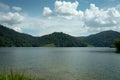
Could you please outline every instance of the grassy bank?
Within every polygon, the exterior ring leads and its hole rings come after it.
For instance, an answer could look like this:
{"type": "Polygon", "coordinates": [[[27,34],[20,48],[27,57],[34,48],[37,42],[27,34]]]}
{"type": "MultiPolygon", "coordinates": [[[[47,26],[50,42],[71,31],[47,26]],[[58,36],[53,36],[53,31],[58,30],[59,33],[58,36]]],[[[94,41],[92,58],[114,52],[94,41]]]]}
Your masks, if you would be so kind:
{"type": "Polygon", "coordinates": [[[7,73],[6,72],[4,73],[0,73],[0,80],[46,80],[44,79],[39,79],[34,77],[23,75],[25,74],[18,73],[11,71],[7,73]]]}

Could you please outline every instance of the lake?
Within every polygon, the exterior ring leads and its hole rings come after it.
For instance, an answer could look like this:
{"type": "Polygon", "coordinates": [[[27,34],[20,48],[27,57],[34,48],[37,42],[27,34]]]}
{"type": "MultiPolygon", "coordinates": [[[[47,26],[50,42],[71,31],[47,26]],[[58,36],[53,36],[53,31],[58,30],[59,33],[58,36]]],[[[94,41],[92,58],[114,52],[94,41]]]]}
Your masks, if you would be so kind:
{"type": "Polygon", "coordinates": [[[23,48],[0,48],[0,69],[1,71],[5,69],[11,69],[15,70],[19,72],[23,72],[26,74],[35,76],[39,77],[43,77],[47,79],[48,80],[120,80],[120,54],[116,54],[114,48],[109,48],[105,47],[101,48],[97,47],[83,48],[76,47],[78,48],[42,48],[38,47],[34,48],[30,47],[29,48],[25,47],[23,48]]]}

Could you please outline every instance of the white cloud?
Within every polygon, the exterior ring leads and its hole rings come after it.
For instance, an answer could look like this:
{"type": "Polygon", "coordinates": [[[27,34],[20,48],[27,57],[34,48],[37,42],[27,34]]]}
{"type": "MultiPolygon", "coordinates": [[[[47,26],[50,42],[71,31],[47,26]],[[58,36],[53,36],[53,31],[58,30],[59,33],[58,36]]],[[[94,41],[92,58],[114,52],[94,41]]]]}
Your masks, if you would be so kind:
{"type": "Polygon", "coordinates": [[[17,6],[13,6],[12,9],[16,11],[21,11],[22,9],[22,8],[17,6]]]}
{"type": "Polygon", "coordinates": [[[22,29],[19,27],[15,27],[12,29],[18,32],[22,32],[22,29]]]}
{"type": "Polygon", "coordinates": [[[60,1],[56,1],[54,5],[54,10],[52,10],[48,7],[45,7],[43,11],[43,15],[54,16],[60,17],[68,19],[71,19],[75,17],[76,16],[84,17],[83,16],[83,12],[81,10],[77,11],[78,5],[79,5],[78,1],[76,1],[72,3],[73,2],[60,1]],[[53,13],[52,14],[52,15],[49,14],[53,13]]]}
{"type": "Polygon", "coordinates": [[[120,17],[120,12],[118,11],[114,8],[110,8],[109,10],[108,8],[108,15],[111,17],[120,17]]]}
{"type": "Polygon", "coordinates": [[[17,31],[22,32],[28,33],[36,36],[40,36],[46,34],[48,34],[54,32],[63,32],[72,35],[77,36],[86,35],[102,31],[111,29],[114,30],[118,30],[119,32],[120,28],[120,9],[119,7],[120,5],[114,6],[116,7],[108,8],[106,9],[97,7],[95,4],[90,4],[90,6],[89,8],[84,10],[85,11],[79,10],[78,9],[79,4],[77,1],[73,2],[60,1],[56,1],[54,4],[54,8],[52,9],[49,7],[44,7],[43,12],[43,16],[39,17],[32,17],[28,15],[25,16],[21,15],[22,14],[17,11],[18,12],[0,12],[0,23],[5,24],[9,24],[7,25],[12,26],[11,28],[17,31]],[[46,17],[43,17],[44,16],[46,17]]]}
{"type": "Polygon", "coordinates": [[[95,6],[95,4],[90,4],[90,8],[85,10],[84,14],[86,15],[84,17],[88,20],[92,19],[99,16],[103,16],[101,15],[103,14],[99,15],[100,11],[98,7],[95,6]]]}
{"type": "Polygon", "coordinates": [[[71,2],[61,1],[56,1],[54,5],[55,8],[53,9],[55,10],[51,10],[48,6],[47,9],[45,6],[44,10],[43,15],[47,15],[49,17],[63,18],[67,19],[80,18],[80,22],[81,20],[86,23],[84,24],[87,25],[89,27],[104,27],[113,26],[117,24],[119,22],[114,19],[120,16],[120,13],[114,8],[110,8],[106,10],[102,9],[99,9],[101,8],[95,6],[95,4],[90,4],[90,8],[85,10],[86,11],[77,10],[77,8],[79,5],[80,4],[76,1],[72,3],[71,2]],[[52,16],[51,14],[52,12],[52,16]]]}
{"type": "Polygon", "coordinates": [[[7,26],[13,26],[13,25],[20,24],[21,22],[24,21],[24,16],[22,15],[19,12],[16,12],[16,11],[21,11],[22,10],[22,8],[16,6],[10,7],[9,5],[0,2],[0,24],[3,24],[7,26]],[[12,12],[14,10],[14,12],[12,12]],[[12,10],[12,9],[14,9],[12,10]]]}
{"type": "Polygon", "coordinates": [[[90,4],[90,8],[86,9],[85,11],[77,10],[77,8],[79,5],[80,4],[76,1],[72,3],[71,2],[61,1],[56,1],[54,5],[55,9],[54,7],[54,10],[51,10],[48,6],[49,11],[50,10],[49,12],[52,12],[53,15],[48,14],[48,17],[53,17],[60,18],[71,19],[75,18],[77,20],[84,22],[86,26],[91,27],[110,27],[117,26],[119,22],[120,18],[120,12],[118,11],[118,7],[117,9],[113,7],[114,8],[102,9],[101,9],[94,4],[90,4]]]}
{"type": "MultiPolygon", "coordinates": [[[[120,19],[120,9],[119,7],[120,5],[114,6],[116,7],[108,8],[106,9],[97,7],[95,4],[90,4],[90,7],[84,11],[79,10],[77,9],[79,5],[80,4],[76,1],[72,3],[73,2],[60,1],[56,1],[54,5],[54,6],[53,10],[51,10],[53,15],[48,15],[48,17],[52,17],[53,19],[57,18],[58,19],[62,19],[62,18],[64,19],[62,20],[67,19],[65,23],[65,21],[64,20],[63,25],[61,22],[61,26],[67,26],[69,26],[71,30],[72,35],[74,32],[75,34],[74,29],[79,29],[75,31],[79,32],[80,29],[78,28],[82,28],[81,30],[85,31],[86,29],[86,33],[90,33],[100,31],[112,29],[113,30],[120,30],[120,21],[119,23],[120,19]],[[78,20],[80,24],[79,26],[77,25],[78,26],[73,25],[72,24],[79,24],[75,22],[78,22],[78,20]],[[73,22],[71,25],[71,19],[74,23],[73,22]],[[73,26],[75,27],[73,28],[71,28],[73,26]],[[81,25],[82,22],[83,25],[81,25]],[[82,27],[79,27],[80,25],[82,27]],[[83,27],[84,25],[85,27],[85,28],[83,27]],[[66,25],[67,24],[69,25],[66,25]]],[[[65,32],[70,31],[68,27],[66,28],[62,28],[66,30],[67,31],[65,32]]],[[[55,25],[58,26],[60,27],[59,25],[55,25]]],[[[53,23],[54,25],[56,24],[54,23],[53,23]]],[[[59,21],[58,24],[60,23],[59,21]]]]}
{"type": "Polygon", "coordinates": [[[51,15],[52,14],[52,10],[48,7],[44,7],[43,14],[45,16],[51,15]]]}
{"type": "Polygon", "coordinates": [[[77,15],[78,14],[77,9],[77,8],[79,4],[77,1],[73,3],[64,1],[63,2],[61,1],[56,1],[55,4],[55,11],[57,14],[64,15],[77,15]]]}
{"type": "Polygon", "coordinates": [[[10,9],[10,7],[9,6],[5,4],[0,2],[0,11],[6,11],[10,9]]]}
{"type": "Polygon", "coordinates": [[[22,23],[20,22],[24,21],[24,16],[20,15],[18,12],[12,13],[14,12],[9,12],[7,13],[0,13],[1,17],[0,18],[0,23],[2,24],[6,24],[11,26],[17,24],[22,23]]]}
{"type": "Polygon", "coordinates": [[[84,16],[83,20],[88,27],[113,27],[118,25],[120,18],[120,12],[114,8],[102,9],[100,9],[93,4],[91,4],[89,9],[86,9],[85,13],[84,11],[85,16],[84,16]]]}
{"type": "Polygon", "coordinates": [[[84,11],[79,10],[76,8],[80,5],[79,4],[77,1],[72,3],[71,2],[61,1],[56,1],[53,10],[48,7],[44,7],[43,14],[43,16],[47,16],[45,17],[39,17],[35,18],[28,16],[24,16],[25,18],[24,22],[23,22],[20,24],[14,25],[14,28],[13,29],[17,31],[20,31],[28,33],[36,36],[37,35],[42,36],[40,35],[48,34],[54,32],[64,32],[71,35],[78,36],[82,35],[86,35],[102,31],[111,29],[114,30],[120,30],[120,28],[118,27],[120,24],[119,22],[120,18],[120,13],[118,9],[116,9],[116,7],[106,9],[97,7],[95,4],[90,4],[90,7],[84,11]],[[15,28],[15,27],[16,26],[21,26],[17,28],[15,28]]]}
{"type": "Polygon", "coordinates": [[[20,26],[22,30],[22,32],[27,32],[25,33],[31,34],[35,36],[40,36],[51,33],[56,32],[62,32],[72,35],[76,35],[74,36],[79,35],[85,35],[88,29],[88,27],[83,24],[85,23],[78,21],[80,20],[75,21],[77,20],[73,21],[74,20],[68,20],[61,18],[52,18],[50,19],[41,17],[39,18],[27,17],[24,22],[21,23],[23,24],[14,25],[16,26],[20,26]]]}

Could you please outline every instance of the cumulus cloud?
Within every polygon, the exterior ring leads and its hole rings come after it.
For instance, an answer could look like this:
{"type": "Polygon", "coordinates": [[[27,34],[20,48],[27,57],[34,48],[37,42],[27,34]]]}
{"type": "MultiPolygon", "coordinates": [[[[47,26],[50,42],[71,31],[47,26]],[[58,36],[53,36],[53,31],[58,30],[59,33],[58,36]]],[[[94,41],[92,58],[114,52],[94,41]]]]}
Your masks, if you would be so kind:
{"type": "Polygon", "coordinates": [[[85,14],[83,21],[84,21],[87,26],[92,27],[110,27],[117,26],[119,22],[120,16],[120,12],[114,8],[109,8],[105,10],[103,9],[99,9],[99,8],[94,5],[96,4],[90,4],[90,8],[85,10],[84,14],[85,14]]]}
{"type": "MultiPolygon", "coordinates": [[[[73,2],[61,1],[55,1],[53,10],[51,10],[48,6],[47,8],[51,11],[47,12],[50,14],[45,14],[49,17],[52,17],[48,19],[55,19],[52,21],[55,21],[57,19],[62,19],[62,20],[55,23],[51,23],[52,25],[57,26],[57,28],[62,26],[66,27],[62,29],[67,30],[65,31],[69,33],[71,32],[72,34],[76,32],[74,31],[79,32],[75,34],[80,34],[79,30],[80,31],[85,31],[82,33],[86,34],[84,33],[91,33],[98,32],[106,30],[110,30],[110,29],[114,30],[118,30],[119,32],[120,28],[120,21],[119,23],[120,19],[120,5],[114,6],[115,7],[105,8],[100,8],[98,7],[94,4],[90,4],[90,7],[84,10],[85,11],[79,10],[78,11],[79,2],[77,1],[73,2]],[[63,21],[65,22],[61,23],[59,22],[63,21]],[[74,24],[80,24],[78,25],[72,25],[74,24]],[[69,28],[67,27],[64,26],[69,26],[69,28]],[[65,19],[67,21],[64,21],[65,19]],[[68,29],[70,28],[71,30],[68,29]],[[72,22],[73,20],[73,24],[72,22]],[[66,25],[67,24],[69,25],[66,25]]],[[[61,30],[60,28],[57,30],[61,30]]]]}
{"type": "Polygon", "coordinates": [[[0,18],[0,23],[2,24],[6,24],[11,26],[17,24],[22,23],[20,22],[24,21],[24,16],[23,16],[16,12],[15,13],[11,12],[7,12],[9,13],[0,13],[1,17],[0,18]]]}
{"type": "Polygon", "coordinates": [[[42,12],[46,15],[53,17],[53,16],[56,17],[68,19],[78,18],[76,19],[77,21],[79,17],[79,21],[85,22],[84,23],[85,25],[89,27],[110,27],[117,26],[119,24],[120,16],[120,12],[118,11],[119,7],[115,8],[116,7],[105,9],[101,9],[94,4],[90,4],[90,7],[84,11],[78,10],[77,9],[79,5],[79,2],[76,1],[72,3],[73,2],[60,1],[56,1],[54,5],[54,9],[52,11],[49,7],[45,8],[44,7],[44,12],[42,12]],[[52,13],[54,15],[49,15],[52,13]],[[48,14],[45,14],[46,13],[48,14]]]}
{"type": "Polygon", "coordinates": [[[59,1],[56,1],[55,4],[55,11],[57,14],[64,15],[77,15],[78,13],[76,9],[77,9],[79,3],[77,1],[73,3],[64,1],[63,2],[59,1]]]}
{"type": "Polygon", "coordinates": [[[48,16],[52,14],[52,10],[48,7],[44,7],[43,14],[44,16],[48,16]]]}
{"type": "Polygon", "coordinates": [[[2,24],[8,26],[13,26],[17,24],[19,24],[24,21],[24,18],[26,18],[17,11],[20,11],[22,10],[22,8],[15,6],[11,7],[8,5],[0,2],[0,24],[2,24]],[[13,11],[14,9],[14,13],[13,11]]]}
{"type": "Polygon", "coordinates": [[[52,16],[63,17],[61,18],[71,19],[76,16],[84,17],[83,16],[83,12],[81,10],[77,11],[77,10],[79,3],[80,2],[76,1],[72,3],[73,2],[60,1],[56,1],[54,5],[54,10],[51,10],[49,7],[45,7],[43,11],[43,15],[48,15],[49,17],[52,12],[52,16]]]}
{"type": "Polygon", "coordinates": [[[13,6],[12,9],[16,11],[21,11],[22,9],[22,8],[17,6],[13,6]]]}

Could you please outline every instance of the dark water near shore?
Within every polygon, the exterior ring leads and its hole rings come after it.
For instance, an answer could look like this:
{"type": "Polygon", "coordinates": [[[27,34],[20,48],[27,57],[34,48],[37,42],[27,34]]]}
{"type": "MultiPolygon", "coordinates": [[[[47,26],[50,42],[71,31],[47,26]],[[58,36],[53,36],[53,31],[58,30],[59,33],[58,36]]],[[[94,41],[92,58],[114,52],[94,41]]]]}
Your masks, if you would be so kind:
{"type": "Polygon", "coordinates": [[[11,69],[35,76],[41,77],[45,77],[48,80],[120,80],[120,54],[116,54],[114,48],[93,48],[95,47],[87,48],[29,48],[25,47],[23,48],[0,48],[0,70],[7,69],[11,69]]]}

